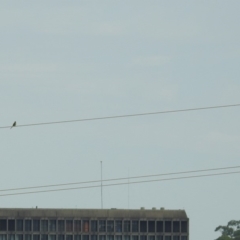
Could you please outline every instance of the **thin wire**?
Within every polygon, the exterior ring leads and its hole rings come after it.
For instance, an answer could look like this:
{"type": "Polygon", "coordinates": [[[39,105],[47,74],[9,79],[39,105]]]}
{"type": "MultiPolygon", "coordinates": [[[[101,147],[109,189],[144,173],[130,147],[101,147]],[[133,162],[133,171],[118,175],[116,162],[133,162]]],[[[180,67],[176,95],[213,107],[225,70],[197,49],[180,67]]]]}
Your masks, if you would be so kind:
{"type": "MultiPolygon", "coordinates": [[[[152,182],[156,182],[174,180],[184,179],[197,178],[213,176],[227,175],[234,174],[239,174],[240,172],[240,171],[236,171],[238,172],[230,172],[213,174],[199,175],[193,176],[189,176],[172,178],[160,179],[150,180],[140,181],[130,182],[131,185],[132,184],[147,183],[152,182]]],[[[15,195],[22,195],[31,194],[42,193],[51,192],[64,191],[80,189],[98,188],[102,186],[100,185],[95,185],[91,186],[88,186],[71,188],[59,189],[44,190],[40,191],[26,192],[17,193],[1,194],[0,197],[15,195]]],[[[103,187],[114,186],[124,185],[129,184],[128,182],[123,182],[125,183],[121,183],[109,184],[103,185],[103,187]]]]}
{"type": "MultiPolygon", "coordinates": [[[[155,112],[141,113],[133,114],[121,115],[111,116],[101,117],[91,118],[72,120],[59,121],[51,122],[36,123],[30,124],[18,125],[13,128],[19,127],[23,127],[36,126],[43,125],[58,124],[67,123],[80,122],[87,121],[102,120],[119,118],[136,117],[143,116],[160,114],[175,113],[180,112],[195,111],[204,110],[221,108],[236,107],[240,106],[240,104],[231,104],[233,105],[228,105],[212,106],[208,107],[192,108],[188,109],[172,110],[155,112]]],[[[0,129],[9,128],[12,126],[2,126],[4,127],[0,127],[0,129]]]]}
{"type": "Polygon", "coordinates": [[[117,181],[133,179],[144,178],[154,177],[161,176],[174,175],[185,174],[202,172],[215,171],[225,170],[227,169],[240,168],[240,166],[232,166],[230,167],[216,168],[208,169],[204,169],[188,171],[178,172],[164,173],[149,175],[145,175],[130,177],[121,178],[117,178],[101,180],[96,180],[80,182],[67,183],[59,184],[46,185],[38,186],[25,187],[17,188],[4,189],[0,189],[0,192],[13,191],[24,190],[31,189],[46,188],[51,187],[55,187],[71,185],[75,185],[93,183],[102,182],[117,181]]]}

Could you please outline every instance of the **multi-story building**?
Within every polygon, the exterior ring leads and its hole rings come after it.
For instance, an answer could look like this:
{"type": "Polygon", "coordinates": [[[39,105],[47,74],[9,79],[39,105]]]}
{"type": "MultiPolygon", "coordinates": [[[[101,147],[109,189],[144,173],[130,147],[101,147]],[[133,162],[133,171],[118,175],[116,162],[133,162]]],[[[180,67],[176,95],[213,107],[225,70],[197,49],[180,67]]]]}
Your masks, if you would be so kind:
{"type": "Polygon", "coordinates": [[[31,209],[0,209],[0,240],[189,240],[189,220],[184,210],[167,210],[163,209],[158,210],[154,208],[151,210],[139,209],[141,210],[103,209],[45,209],[33,208],[31,209]]]}

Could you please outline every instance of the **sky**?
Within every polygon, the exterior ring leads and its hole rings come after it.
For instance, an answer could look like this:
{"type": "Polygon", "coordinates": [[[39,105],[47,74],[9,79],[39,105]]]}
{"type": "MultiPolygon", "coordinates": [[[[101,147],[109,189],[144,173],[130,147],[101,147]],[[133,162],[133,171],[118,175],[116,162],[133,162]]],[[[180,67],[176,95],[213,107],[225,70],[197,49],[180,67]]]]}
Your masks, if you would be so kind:
{"type": "MultiPolygon", "coordinates": [[[[240,75],[239,71],[240,49],[239,11],[240,1],[207,0],[183,1],[173,0],[166,1],[158,0],[87,0],[76,1],[50,0],[32,1],[12,0],[0,2],[0,126],[10,126],[16,120],[18,125],[25,124],[98,117],[170,110],[240,103],[240,75]]],[[[93,121],[8,129],[0,129],[0,154],[1,164],[0,189],[84,181],[99,180],[101,175],[100,162],[103,161],[103,179],[126,177],[232,166],[239,166],[240,148],[240,108],[230,108],[98,121],[93,121]]],[[[185,209],[190,221],[190,239],[198,240],[207,239],[216,239],[220,234],[214,232],[216,227],[225,224],[232,219],[239,220],[240,207],[239,203],[240,195],[239,188],[240,174],[232,175],[108,187],[103,188],[103,200],[104,208],[147,208],[185,209]]],[[[1,197],[1,207],[48,208],[101,208],[100,188],[93,188],[59,192],[1,197]]]]}

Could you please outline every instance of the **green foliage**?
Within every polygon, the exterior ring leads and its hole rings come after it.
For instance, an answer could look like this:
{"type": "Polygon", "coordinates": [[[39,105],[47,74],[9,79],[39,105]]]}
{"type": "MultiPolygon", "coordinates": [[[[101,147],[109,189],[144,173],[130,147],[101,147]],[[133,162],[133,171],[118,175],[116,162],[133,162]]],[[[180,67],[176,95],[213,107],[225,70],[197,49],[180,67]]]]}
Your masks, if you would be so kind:
{"type": "Polygon", "coordinates": [[[228,222],[227,226],[219,226],[214,230],[216,231],[220,231],[222,235],[222,236],[216,239],[217,240],[240,240],[240,221],[233,220],[228,222]]]}

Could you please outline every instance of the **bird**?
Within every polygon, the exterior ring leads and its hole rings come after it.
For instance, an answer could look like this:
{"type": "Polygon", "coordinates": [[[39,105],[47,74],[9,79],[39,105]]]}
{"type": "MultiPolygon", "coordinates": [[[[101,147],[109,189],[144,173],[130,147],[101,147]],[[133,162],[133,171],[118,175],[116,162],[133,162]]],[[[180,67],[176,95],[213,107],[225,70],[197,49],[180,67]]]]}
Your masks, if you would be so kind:
{"type": "Polygon", "coordinates": [[[11,129],[17,125],[16,121],[15,121],[10,129],[11,129]]]}

